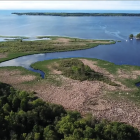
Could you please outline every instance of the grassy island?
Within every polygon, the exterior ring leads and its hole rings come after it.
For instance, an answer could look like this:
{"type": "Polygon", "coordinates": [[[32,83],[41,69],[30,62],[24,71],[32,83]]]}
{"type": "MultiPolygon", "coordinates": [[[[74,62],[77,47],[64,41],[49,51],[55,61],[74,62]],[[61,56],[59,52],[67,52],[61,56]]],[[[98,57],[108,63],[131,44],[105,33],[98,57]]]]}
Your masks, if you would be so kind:
{"type": "Polygon", "coordinates": [[[140,39],[140,33],[136,35],[136,39],[140,39]]]}
{"type": "Polygon", "coordinates": [[[68,51],[77,50],[86,49],[98,46],[98,45],[107,44],[112,44],[116,43],[115,41],[111,40],[93,40],[74,38],[65,37],[49,36],[38,36],[37,39],[49,38],[51,40],[42,40],[28,41],[24,41],[25,37],[16,37],[16,39],[15,40],[11,40],[4,42],[0,42],[0,62],[15,58],[20,56],[32,54],[39,53],[53,52],[68,51]]]}
{"type": "Polygon", "coordinates": [[[45,13],[41,12],[43,13],[39,12],[34,12],[20,13],[15,13],[17,12],[11,14],[22,15],[26,15],[41,16],[140,16],[140,13],[45,13]]]}
{"type": "Polygon", "coordinates": [[[139,33],[135,36],[132,34],[129,35],[130,40],[131,39],[136,38],[136,39],[140,39],[140,33],[139,33]]]}

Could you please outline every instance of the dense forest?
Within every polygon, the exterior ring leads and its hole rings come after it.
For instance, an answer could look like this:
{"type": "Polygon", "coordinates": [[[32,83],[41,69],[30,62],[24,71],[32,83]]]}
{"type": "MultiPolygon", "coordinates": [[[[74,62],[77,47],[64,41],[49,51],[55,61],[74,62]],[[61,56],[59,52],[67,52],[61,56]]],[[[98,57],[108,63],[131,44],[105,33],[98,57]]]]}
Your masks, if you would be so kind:
{"type": "Polygon", "coordinates": [[[4,83],[0,83],[0,140],[140,140],[139,133],[138,129],[124,123],[116,122],[110,122],[103,120],[97,120],[92,118],[91,115],[88,115],[83,118],[78,112],[70,111],[66,111],[62,106],[53,104],[47,103],[38,98],[34,94],[36,93],[28,93],[24,91],[19,91],[4,83]]]}
{"type": "Polygon", "coordinates": [[[33,15],[36,16],[34,15],[40,16],[38,15],[49,16],[140,16],[140,13],[47,13],[35,12],[21,13],[15,13],[17,12],[11,14],[22,15],[33,15]]]}

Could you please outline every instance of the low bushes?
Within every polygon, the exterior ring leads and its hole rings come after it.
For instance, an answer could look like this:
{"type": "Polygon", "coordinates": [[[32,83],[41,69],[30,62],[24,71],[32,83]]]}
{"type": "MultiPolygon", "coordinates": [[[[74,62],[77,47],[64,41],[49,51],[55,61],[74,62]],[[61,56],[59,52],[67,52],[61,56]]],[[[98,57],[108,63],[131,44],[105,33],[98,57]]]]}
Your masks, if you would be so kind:
{"type": "Polygon", "coordinates": [[[59,61],[59,66],[56,68],[61,71],[62,71],[62,74],[68,77],[73,79],[82,81],[87,80],[91,81],[93,80],[97,80],[102,81],[114,86],[118,86],[117,84],[113,82],[108,78],[103,75],[103,74],[96,72],[93,70],[88,66],[83,64],[83,62],[77,59],[67,59],[59,61]]]}

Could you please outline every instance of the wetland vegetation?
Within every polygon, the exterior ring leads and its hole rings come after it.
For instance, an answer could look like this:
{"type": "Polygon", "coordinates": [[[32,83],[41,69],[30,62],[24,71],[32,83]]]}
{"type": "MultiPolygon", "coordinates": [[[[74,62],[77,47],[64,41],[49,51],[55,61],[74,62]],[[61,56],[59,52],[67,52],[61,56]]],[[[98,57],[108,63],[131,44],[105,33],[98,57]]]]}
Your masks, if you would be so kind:
{"type": "MultiPolygon", "coordinates": [[[[118,82],[124,85],[128,88],[131,88],[129,92],[132,93],[127,96],[128,97],[132,99],[133,98],[135,102],[137,99],[138,103],[140,99],[139,96],[139,94],[136,95],[138,96],[133,96],[133,94],[137,93],[139,93],[139,88],[135,86],[135,83],[138,83],[140,80],[140,67],[138,66],[120,65],[116,65],[113,63],[108,62],[103,60],[96,59],[74,58],[70,58],[66,59],[61,59],[47,60],[39,62],[37,62],[31,65],[34,69],[38,69],[43,71],[45,74],[45,78],[46,80],[49,76],[50,75],[55,74],[53,75],[63,75],[72,79],[78,80],[81,81],[87,80],[92,81],[94,80],[101,81],[113,86],[120,87],[120,86],[121,85],[117,84],[118,82]],[[86,63],[84,63],[84,60],[86,60],[86,63]],[[53,73],[54,69],[56,73],[53,73]],[[98,70],[98,69],[102,69],[103,70],[98,70]]],[[[118,92],[124,92],[119,89],[118,92]]],[[[121,95],[123,96],[124,95],[125,97],[125,93],[121,95]]],[[[58,81],[61,82],[61,81],[62,80],[58,81]]],[[[54,79],[55,80],[56,76],[54,79]]]]}
{"type": "MultiPolygon", "coordinates": [[[[140,67],[136,66],[121,65],[121,66],[101,60],[95,59],[75,58],[73,59],[64,59],[48,60],[35,63],[31,65],[33,68],[41,70],[45,73],[45,79],[41,79],[39,75],[20,67],[0,67],[0,81],[8,84],[0,83],[0,111],[1,115],[0,116],[3,123],[1,123],[1,132],[0,137],[4,140],[14,139],[16,140],[20,139],[22,140],[26,139],[35,140],[61,140],[103,140],[127,140],[139,140],[140,138],[138,128],[140,131],[139,120],[139,109],[133,103],[140,105],[140,90],[134,84],[140,81],[140,67]],[[79,111],[80,113],[74,111],[68,111],[69,109],[79,111]],[[88,116],[84,114],[93,113],[88,116]],[[36,95],[42,99],[38,99],[35,95],[36,95]],[[111,121],[102,120],[104,118],[111,121]],[[112,120],[118,121],[120,122],[112,122],[112,120]],[[52,102],[47,104],[45,101],[52,102]],[[62,105],[50,104],[55,103],[62,105]],[[6,84],[12,85],[12,87],[6,84]],[[125,118],[121,117],[125,115],[125,118]],[[16,91],[13,87],[17,89],[16,91]]],[[[116,41],[104,40],[92,40],[75,38],[47,36],[40,36],[36,38],[49,38],[52,40],[45,40],[29,41],[19,40],[0,42],[0,53],[0,62],[24,55],[47,52],[64,51],[90,48],[95,47],[101,44],[112,44],[116,41]]]]}
{"type": "Polygon", "coordinates": [[[50,40],[43,40],[29,41],[25,41],[21,39],[20,40],[18,36],[17,39],[12,41],[0,42],[0,54],[6,54],[6,56],[5,58],[1,58],[0,62],[18,57],[20,56],[32,54],[39,53],[53,52],[66,51],[78,50],[90,48],[95,47],[102,44],[112,44],[116,43],[115,41],[111,40],[93,40],[74,38],[65,37],[47,36],[39,36],[36,38],[50,38],[50,40]]]}
{"type": "Polygon", "coordinates": [[[87,80],[91,81],[96,80],[102,81],[108,84],[115,86],[119,86],[119,85],[113,82],[108,78],[106,77],[102,74],[98,72],[96,72],[87,65],[83,65],[85,64],[81,61],[77,59],[63,59],[58,62],[58,66],[55,66],[54,64],[53,68],[57,70],[62,72],[63,76],[64,74],[65,76],[73,79],[82,81],[87,80]]]}

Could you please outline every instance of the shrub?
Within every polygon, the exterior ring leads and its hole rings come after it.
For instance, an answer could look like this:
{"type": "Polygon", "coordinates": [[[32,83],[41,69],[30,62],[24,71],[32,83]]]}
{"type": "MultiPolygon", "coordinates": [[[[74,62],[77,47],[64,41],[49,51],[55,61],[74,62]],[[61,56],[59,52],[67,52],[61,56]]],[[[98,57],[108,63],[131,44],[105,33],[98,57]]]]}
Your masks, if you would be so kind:
{"type": "Polygon", "coordinates": [[[129,38],[133,38],[134,37],[132,33],[131,35],[130,33],[129,38]]]}
{"type": "Polygon", "coordinates": [[[103,75],[103,74],[96,72],[93,70],[88,66],[83,64],[83,62],[77,59],[63,59],[65,60],[61,60],[59,63],[59,65],[57,69],[63,72],[62,73],[62,74],[68,77],[73,79],[82,81],[87,80],[91,80],[89,81],[96,80],[102,81],[114,86],[119,86],[116,83],[112,82],[111,81],[111,80],[103,75]]]}

